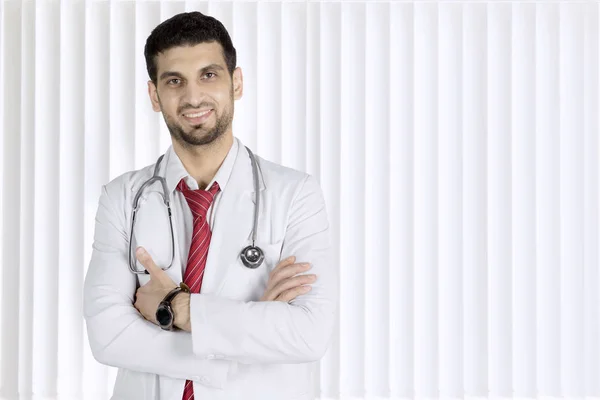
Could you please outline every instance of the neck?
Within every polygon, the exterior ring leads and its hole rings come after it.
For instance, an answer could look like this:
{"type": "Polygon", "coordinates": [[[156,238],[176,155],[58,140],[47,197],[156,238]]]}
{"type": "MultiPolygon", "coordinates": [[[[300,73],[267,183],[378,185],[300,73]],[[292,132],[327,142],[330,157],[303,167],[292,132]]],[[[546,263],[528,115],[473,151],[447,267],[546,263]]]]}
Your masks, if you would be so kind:
{"type": "Polygon", "coordinates": [[[209,182],[213,179],[228,153],[233,143],[233,136],[231,132],[227,132],[210,144],[197,146],[183,146],[178,142],[172,139],[173,148],[187,171],[197,182],[199,188],[205,190],[209,182]]]}

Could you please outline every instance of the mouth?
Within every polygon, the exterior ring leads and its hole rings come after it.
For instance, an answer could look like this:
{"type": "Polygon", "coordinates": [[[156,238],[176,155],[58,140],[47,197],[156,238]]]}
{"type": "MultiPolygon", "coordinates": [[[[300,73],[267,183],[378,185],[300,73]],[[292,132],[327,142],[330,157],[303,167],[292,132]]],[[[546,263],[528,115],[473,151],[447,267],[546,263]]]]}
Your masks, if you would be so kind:
{"type": "Polygon", "coordinates": [[[210,109],[208,110],[188,112],[187,112],[183,114],[182,115],[186,121],[188,121],[190,124],[195,125],[200,124],[204,122],[213,114],[214,110],[215,109],[210,109]]]}

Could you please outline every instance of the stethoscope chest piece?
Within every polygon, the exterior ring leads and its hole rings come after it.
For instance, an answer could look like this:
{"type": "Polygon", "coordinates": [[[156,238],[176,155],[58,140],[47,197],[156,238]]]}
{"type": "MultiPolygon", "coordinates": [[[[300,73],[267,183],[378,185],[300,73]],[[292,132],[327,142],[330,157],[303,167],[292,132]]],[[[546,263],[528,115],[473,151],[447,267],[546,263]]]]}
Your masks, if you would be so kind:
{"type": "Polygon", "coordinates": [[[262,263],[264,259],[264,254],[262,250],[258,247],[257,247],[251,245],[244,248],[241,253],[240,256],[244,265],[248,268],[255,269],[259,267],[262,263]]]}

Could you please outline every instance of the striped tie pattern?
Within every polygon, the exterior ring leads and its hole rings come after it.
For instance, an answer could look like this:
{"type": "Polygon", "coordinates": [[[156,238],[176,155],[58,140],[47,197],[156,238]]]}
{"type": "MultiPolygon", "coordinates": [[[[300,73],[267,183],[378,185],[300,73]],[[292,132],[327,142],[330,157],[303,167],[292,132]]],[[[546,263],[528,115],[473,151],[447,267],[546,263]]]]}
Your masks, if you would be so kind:
{"type": "MultiPolygon", "coordinates": [[[[211,236],[209,221],[207,221],[207,212],[220,188],[216,181],[208,191],[202,190],[193,190],[189,189],[183,178],[179,183],[177,187],[185,197],[193,215],[193,230],[192,237],[187,264],[183,279],[184,283],[190,288],[190,293],[198,293],[200,292],[211,236]]],[[[191,380],[186,380],[183,396],[181,400],[194,400],[193,385],[191,380]]]]}

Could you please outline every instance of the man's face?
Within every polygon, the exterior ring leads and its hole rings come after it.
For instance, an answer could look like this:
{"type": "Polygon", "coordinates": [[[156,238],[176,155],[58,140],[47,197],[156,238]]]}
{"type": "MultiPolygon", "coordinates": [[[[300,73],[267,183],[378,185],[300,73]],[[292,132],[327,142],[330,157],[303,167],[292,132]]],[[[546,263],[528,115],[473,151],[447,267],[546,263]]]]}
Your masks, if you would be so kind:
{"type": "Polygon", "coordinates": [[[223,54],[221,45],[217,41],[190,46],[175,47],[167,50],[156,57],[157,67],[157,86],[149,80],[148,89],[154,111],[161,111],[172,137],[183,146],[193,146],[209,144],[231,129],[234,110],[234,101],[242,97],[242,76],[240,67],[234,70],[233,78],[229,75],[223,54]]]}

